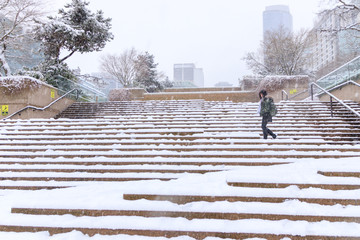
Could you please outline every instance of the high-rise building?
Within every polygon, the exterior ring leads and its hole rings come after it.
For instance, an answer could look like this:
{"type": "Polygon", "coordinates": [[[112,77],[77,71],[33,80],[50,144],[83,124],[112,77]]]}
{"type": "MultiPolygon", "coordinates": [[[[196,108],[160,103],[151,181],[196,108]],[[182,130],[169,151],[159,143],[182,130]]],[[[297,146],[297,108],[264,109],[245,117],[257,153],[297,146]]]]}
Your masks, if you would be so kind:
{"type": "Polygon", "coordinates": [[[265,36],[266,32],[273,31],[275,31],[282,27],[290,31],[291,33],[293,30],[293,23],[292,16],[290,13],[289,7],[285,5],[274,5],[270,6],[267,6],[264,12],[263,13],[263,36],[265,36]]]}
{"type": "Polygon", "coordinates": [[[312,31],[312,48],[311,46],[312,57],[310,67],[313,71],[317,73],[317,78],[340,66],[346,62],[360,55],[359,45],[360,41],[357,35],[356,31],[350,29],[336,32],[337,31],[327,31],[327,29],[335,29],[346,28],[343,26],[348,26],[355,25],[360,16],[357,12],[348,12],[345,14],[341,15],[335,11],[329,11],[318,19],[312,31]]]}
{"type": "Polygon", "coordinates": [[[199,68],[196,68],[195,64],[191,63],[186,63],[182,64],[174,64],[174,85],[177,87],[203,87],[204,85],[204,78],[203,69],[199,68]]]}

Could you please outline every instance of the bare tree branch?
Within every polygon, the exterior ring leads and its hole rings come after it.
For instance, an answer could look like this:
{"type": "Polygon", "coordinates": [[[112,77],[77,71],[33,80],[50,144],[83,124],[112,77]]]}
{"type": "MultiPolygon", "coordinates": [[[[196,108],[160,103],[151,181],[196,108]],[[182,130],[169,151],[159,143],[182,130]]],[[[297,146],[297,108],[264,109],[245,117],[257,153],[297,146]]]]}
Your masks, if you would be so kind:
{"type": "Polygon", "coordinates": [[[263,76],[270,75],[288,75],[305,74],[305,67],[307,56],[305,51],[309,43],[307,39],[308,32],[303,30],[296,34],[293,34],[282,27],[279,30],[266,33],[261,44],[260,54],[248,53],[244,59],[251,70],[255,73],[263,76]]]}
{"type": "Polygon", "coordinates": [[[137,51],[133,48],[125,51],[119,55],[113,54],[109,54],[102,57],[100,66],[103,71],[109,74],[114,77],[125,87],[131,87],[136,77],[138,67],[136,63],[136,59],[138,55],[137,51]]]}
{"type": "Polygon", "coordinates": [[[326,32],[331,34],[335,34],[344,31],[352,30],[356,32],[360,32],[360,23],[359,19],[360,9],[360,2],[359,0],[348,2],[344,0],[336,0],[337,4],[334,6],[321,12],[319,16],[325,19],[329,16],[333,15],[339,20],[335,26],[319,26],[318,31],[322,32],[326,32]]]}

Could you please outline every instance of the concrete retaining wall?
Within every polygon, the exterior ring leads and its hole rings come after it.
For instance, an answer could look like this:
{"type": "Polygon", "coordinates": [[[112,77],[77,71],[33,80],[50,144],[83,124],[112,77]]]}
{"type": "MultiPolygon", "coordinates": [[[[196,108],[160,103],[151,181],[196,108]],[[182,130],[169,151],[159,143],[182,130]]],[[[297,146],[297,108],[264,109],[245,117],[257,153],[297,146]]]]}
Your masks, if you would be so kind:
{"type": "MultiPolygon", "coordinates": [[[[23,90],[18,93],[14,94],[2,94],[0,97],[0,109],[4,106],[8,106],[8,114],[6,115],[1,114],[0,119],[4,118],[29,105],[37,107],[42,108],[48,105],[59,97],[57,89],[51,86],[46,84],[42,84],[39,88],[35,89],[27,89],[23,90]]],[[[50,108],[44,111],[35,110],[31,109],[26,110],[17,115],[14,116],[10,119],[19,119],[42,118],[52,118],[64,110],[71,105],[75,101],[67,98],[64,98],[50,107],[50,108]]]]}
{"type": "Polygon", "coordinates": [[[118,101],[137,100],[143,100],[144,96],[145,92],[146,93],[145,89],[141,88],[123,88],[121,89],[114,89],[110,91],[109,96],[109,101],[118,101]]]}
{"type": "Polygon", "coordinates": [[[245,102],[258,102],[258,95],[254,92],[232,91],[224,92],[214,91],[212,92],[178,92],[162,93],[158,93],[144,94],[144,100],[183,100],[198,99],[202,99],[206,101],[222,101],[245,102]]]}
{"type": "Polygon", "coordinates": [[[226,91],[224,92],[231,91],[240,91],[242,90],[238,87],[208,87],[206,88],[169,88],[164,90],[163,92],[199,92],[207,92],[212,91],[210,92],[219,91],[226,91]]]}
{"type": "MultiPolygon", "coordinates": [[[[346,85],[335,89],[329,92],[338,98],[342,100],[352,100],[360,103],[360,87],[357,86],[352,84],[348,84],[346,85]]],[[[329,102],[330,101],[330,97],[326,94],[323,94],[319,96],[320,101],[325,101],[329,102]]],[[[358,83],[360,82],[358,81],[357,81],[358,83]]]]}
{"type": "MultiPolygon", "coordinates": [[[[300,76],[268,76],[263,79],[260,84],[258,90],[264,89],[268,92],[269,96],[273,97],[274,101],[278,102],[282,100],[282,89],[286,92],[291,100],[302,100],[309,97],[308,91],[309,87],[310,80],[308,76],[298,75],[300,76]]],[[[284,101],[286,96],[284,94],[284,101]]]]}

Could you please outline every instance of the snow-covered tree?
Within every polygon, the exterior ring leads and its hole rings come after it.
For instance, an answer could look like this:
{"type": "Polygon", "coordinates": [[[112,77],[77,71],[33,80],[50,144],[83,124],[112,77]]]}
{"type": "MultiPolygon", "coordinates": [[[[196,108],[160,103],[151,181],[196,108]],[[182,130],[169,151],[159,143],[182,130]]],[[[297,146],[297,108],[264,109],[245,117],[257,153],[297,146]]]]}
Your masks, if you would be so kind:
{"type": "Polygon", "coordinates": [[[116,79],[122,86],[126,88],[135,87],[143,88],[150,92],[154,92],[162,89],[166,87],[171,87],[172,84],[165,75],[165,74],[157,70],[157,65],[154,61],[154,56],[147,52],[143,53],[139,53],[133,48],[129,50],[125,50],[122,54],[108,54],[102,57],[100,64],[100,66],[103,72],[108,74],[116,79]]]}
{"type": "Polygon", "coordinates": [[[247,53],[244,59],[249,68],[255,74],[263,76],[270,75],[291,75],[308,74],[306,69],[307,59],[311,53],[307,51],[310,41],[307,31],[303,30],[296,34],[290,32],[281,26],[277,31],[267,32],[261,44],[259,51],[257,54],[253,52],[247,53]]]}
{"type": "Polygon", "coordinates": [[[168,76],[167,76],[162,72],[158,72],[158,80],[161,85],[162,90],[163,89],[167,88],[171,88],[174,87],[174,82],[170,80],[168,76]]]}
{"type": "Polygon", "coordinates": [[[96,13],[92,13],[88,8],[89,3],[82,0],[72,0],[69,4],[65,5],[64,9],[60,9],[58,16],[54,16],[48,17],[48,21],[44,22],[39,22],[36,31],[37,38],[42,41],[43,49],[45,56],[49,59],[56,59],[61,63],[77,52],[84,53],[103,50],[107,42],[113,39],[113,35],[110,31],[111,27],[111,18],[105,18],[102,11],[97,11],[96,13]],[[66,56],[61,56],[62,52],[66,56]]]}
{"type": "Polygon", "coordinates": [[[39,17],[43,15],[42,9],[43,9],[42,1],[36,0],[0,0],[0,74],[6,76],[11,74],[11,70],[8,64],[7,55],[9,49],[19,49],[23,44],[26,38],[29,39],[29,35],[33,34],[29,29],[34,22],[34,19],[39,17]]]}
{"type": "Polygon", "coordinates": [[[138,55],[136,62],[137,68],[137,73],[136,78],[134,82],[135,87],[140,87],[146,89],[146,91],[151,92],[155,92],[160,90],[163,88],[159,81],[157,69],[156,70],[158,63],[157,65],[154,61],[154,56],[150,54],[147,51],[143,54],[138,55]]]}

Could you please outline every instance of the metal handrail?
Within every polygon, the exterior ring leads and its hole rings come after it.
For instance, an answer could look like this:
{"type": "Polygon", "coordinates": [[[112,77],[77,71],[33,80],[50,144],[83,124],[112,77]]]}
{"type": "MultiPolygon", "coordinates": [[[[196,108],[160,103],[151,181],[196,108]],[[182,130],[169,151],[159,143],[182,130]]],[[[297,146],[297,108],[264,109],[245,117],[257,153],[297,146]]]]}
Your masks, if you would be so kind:
{"type": "Polygon", "coordinates": [[[96,89],[89,86],[84,85],[64,77],[60,75],[56,75],[56,77],[63,79],[72,83],[75,85],[80,88],[84,88],[84,89],[94,93],[103,97],[106,97],[106,94],[96,89]]]}
{"type": "MultiPolygon", "coordinates": [[[[326,90],[321,87],[317,84],[313,82],[313,83],[310,84],[311,88],[311,99],[313,102],[313,97],[314,93],[313,90],[313,86],[315,86],[317,87],[328,95],[330,96],[331,112],[331,117],[333,117],[333,102],[332,100],[334,99],[350,111],[360,118],[360,114],[353,109],[342,101],[326,90]]],[[[360,85],[356,84],[354,85],[356,85],[360,87],[360,85]]]]}
{"type": "Polygon", "coordinates": [[[32,109],[36,110],[43,111],[47,109],[57,102],[64,98],[68,95],[75,91],[76,91],[76,99],[78,99],[79,98],[80,90],[76,89],[73,89],[65,94],[59,98],[55,100],[48,105],[42,108],[39,108],[34,106],[30,106],[30,105],[23,108],[14,113],[7,117],[2,119],[3,120],[7,120],[23,111],[27,110],[28,109],[32,109]]]}
{"type": "Polygon", "coordinates": [[[301,92],[299,92],[290,97],[289,96],[289,100],[293,100],[291,99],[295,98],[300,95],[306,93],[308,93],[308,89],[306,89],[301,92]]]}
{"type": "Polygon", "coordinates": [[[323,76],[319,79],[316,81],[321,81],[323,79],[328,78],[326,77],[330,76],[341,69],[357,60],[359,60],[360,56],[358,56],[354,58],[348,62],[347,62],[341,66],[329,73],[324,76],[323,76]]]}
{"type": "Polygon", "coordinates": [[[352,80],[349,80],[336,86],[333,88],[328,90],[330,91],[343,86],[348,84],[351,83],[359,87],[360,87],[360,84],[352,80]]]}
{"type": "Polygon", "coordinates": [[[286,95],[286,99],[285,100],[287,101],[292,99],[306,92],[308,92],[307,88],[306,90],[305,90],[290,97],[289,97],[288,93],[284,90],[282,90],[282,100],[284,100],[284,94],[286,95]]]}
{"type": "Polygon", "coordinates": [[[289,99],[289,96],[287,92],[284,90],[282,90],[282,100],[284,100],[284,93],[286,96],[286,101],[290,100],[289,99]]]}

